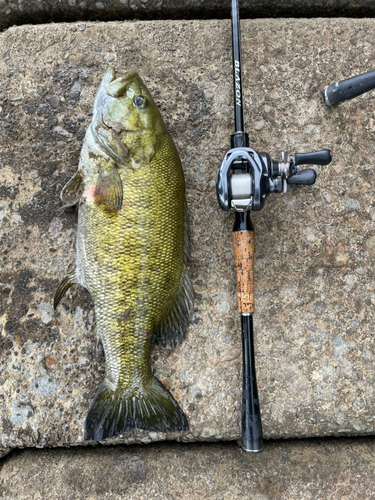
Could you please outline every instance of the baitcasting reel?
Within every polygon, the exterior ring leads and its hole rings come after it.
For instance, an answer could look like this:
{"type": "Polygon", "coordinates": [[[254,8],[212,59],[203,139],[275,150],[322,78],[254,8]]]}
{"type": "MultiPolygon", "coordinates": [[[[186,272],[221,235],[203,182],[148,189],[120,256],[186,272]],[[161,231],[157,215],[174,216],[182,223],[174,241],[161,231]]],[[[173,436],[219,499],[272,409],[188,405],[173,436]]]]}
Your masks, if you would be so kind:
{"type": "Polygon", "coordinates": [[[245,212],[249,210],[259,211],[263,207],[265,198],[272,192],[279,193],[287,191],[287,185],[311,185],[315,183],[317,173],[312,169],[297,171],[297,166],[305,164],[327,165],[332,161],[331,151],[327,149],[309,153],[297,153],[288,156],[288,152],[282,152],[282,161],[278,162],[271,159],[267,153],[259,153],[248,146],[248,134],[240,132],[232,135],[232,148],[227,152],[221,165],[217,170],[216,183],[218,200],[222,209],[226,211],[233,209],[239,212],[245,212]],[[236,146],[236,143],[246,143],[246,147],[236,146]]]}

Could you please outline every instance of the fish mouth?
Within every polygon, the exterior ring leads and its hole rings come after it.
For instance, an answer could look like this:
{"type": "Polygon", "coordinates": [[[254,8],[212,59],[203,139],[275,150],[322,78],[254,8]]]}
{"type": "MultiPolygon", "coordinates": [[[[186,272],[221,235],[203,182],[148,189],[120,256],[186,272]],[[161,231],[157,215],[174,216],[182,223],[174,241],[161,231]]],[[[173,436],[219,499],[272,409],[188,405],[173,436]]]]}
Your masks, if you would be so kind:
{"type": "Polygon", "coordinates": [[[109,132],[117,137],[119,137],[129,133],[132,134],[137,133],[141,133],[142,131],[138,129],[127,129],[119,122],[111,123],[107,123],[104,118],[102,114],[100,124],[95,128],[99,131],[100,128],[102,128],[109,132]]]}
{"type": "Polygon", "coordinates": [[[129,130],[124,128],[121,123],[107,123],[102,115],[98,124],[94,127],[92,129],[95,140],[109,156],[111,158],[117,163],[124,164],[129,155],[129,151],[125,141],[126,135],[139,132],[138,130],[129,130]],[[107,140],[111,136],[114,138],[116,143],[120,148],[121,151],[116,151],[107,140]]]}
{"type": "Polygon", "coordinates": [[[122,77],[116,78],[106,85],[106,91],[107,95],[115,98],[122,97],[126,93],[127,87],[133,80],[139,77],[137,72],[131,71],[122,77]]]}

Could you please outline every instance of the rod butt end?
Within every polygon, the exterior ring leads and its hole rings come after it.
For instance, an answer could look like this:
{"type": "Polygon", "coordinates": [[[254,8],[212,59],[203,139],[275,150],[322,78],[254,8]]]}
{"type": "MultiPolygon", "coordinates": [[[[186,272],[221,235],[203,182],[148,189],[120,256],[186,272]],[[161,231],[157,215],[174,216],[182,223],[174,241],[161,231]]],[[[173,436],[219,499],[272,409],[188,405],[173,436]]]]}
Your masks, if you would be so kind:
{"type": "Polygon", "coordinates": [[[264,447],[262,438],[258,439],[257,439],[249,441],[242,441],[244,440],[238,442],[243,452],[247,453],[248,454],[254,454],[259,453],[264,450],[263,449],[264,447]]]}

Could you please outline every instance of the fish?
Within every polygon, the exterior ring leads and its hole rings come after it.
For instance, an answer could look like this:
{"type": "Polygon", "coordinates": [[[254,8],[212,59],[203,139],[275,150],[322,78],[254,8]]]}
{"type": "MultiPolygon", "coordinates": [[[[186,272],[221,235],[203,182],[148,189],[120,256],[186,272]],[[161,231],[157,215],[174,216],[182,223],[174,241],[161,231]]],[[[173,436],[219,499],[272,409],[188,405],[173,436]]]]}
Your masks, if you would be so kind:
{"type": "Polygon", "coordinates": [[[115,68],[111,67],[105,73],[94,100],[92,120],[84,139],[77,171],[63,188],[60,196],[66,207],[78,204],[78,218],[75,269],[64,276],[58,287],[54,299],[55,310],[68,288],[77,283],[88,290],[94,302],[97,336],[103,345],[106,367],[104,380],[97,391],[85,420],[84,439],[98,441],[136,429],[169,433],[189,430],[187,416],[166,387],[153,375],[150,363],[150,353],[152,342],[175,345],[185,338],[193,305],[193,290],[188,267],[190,245],[189,240],[184,176],[179,156],[157,106],[144,82],[134,70],[117,78],[115,68]]]}

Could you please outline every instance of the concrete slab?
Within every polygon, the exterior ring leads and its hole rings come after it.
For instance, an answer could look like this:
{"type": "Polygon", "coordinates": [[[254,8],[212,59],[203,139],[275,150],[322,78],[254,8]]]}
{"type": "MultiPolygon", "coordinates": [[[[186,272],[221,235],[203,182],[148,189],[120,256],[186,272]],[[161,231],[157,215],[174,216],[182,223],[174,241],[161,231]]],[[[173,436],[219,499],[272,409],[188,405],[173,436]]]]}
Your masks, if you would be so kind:
{"type": "MultiPolygon", "coordinates": [[[[158,103],[181,156],[186,175],[193,248],[191,270],[196,294],[195,311],[186,342],[174,350],[155,348],[152,361],[155,372],[170,389],[188,415],[191,431],[182,436],[136,433],[120,437],[116,442],[129,443],[178,438],[188,441],[238,439],[240,432],[241,377],[241,343],[236,303],[231,238],[232,215],[219,211],[215,191],[215,172],[228,148],[233,126],[230,21],[81,23],[12,28],[0,35],[0,53],[1,271],[1,326],[0,383],[1,446],[4,453],[12,447],[61,446],[83,443],[83,421],[104,369],[103,353],[95,351],[95,316],[90,296],[78,287],[66,296],[57,314],[52,311],[52,299],[59,280],[74,260],[75,210],[64,210],[58,194],[75,169],[97,86],[108,65],[114,65],[122,73],[134,68],[141,73],[158,103]]],[[[320,101],[320,90],[330,82],[370,70],[375,44],[374,20],[368,19],[244,21],[242,25],[246,125],[254,148],[270,152],[277,160],[284,147],[291,152],[332,147],[334,159],[330,167],[315,167],[319,175],[315,187],[294,187],[286,195],[269,198],[263,211],[253,215],[256,237],[256,352],[265,437],[299,437],[374,433],[374,322],[375,318],[373,165],[375,156],[373,92],[330,111],[320,101]]]]}
{"type": "Polygon", "coordinates": [[[258,455],[245,455],[233,443],[196,445],[156,444],[145,447],[131,446],[59,449],[49,450],[31,450],[14,452],[0,463],[1,484],[0,497],[9,500],[24,500],[32,498],[36,500],[63,500],[96,499],[117,500],[124,497],[128,500],[152,499],[217,500],[241,500],[248,497],[257,500],[315,500],[326,499],[355,500],[360,499],[373,500],[375,496],[373,473],[375,465],[375,443],[373,438],[356,440],[282,441],[267,443],[264,452],[258,455]]]}

